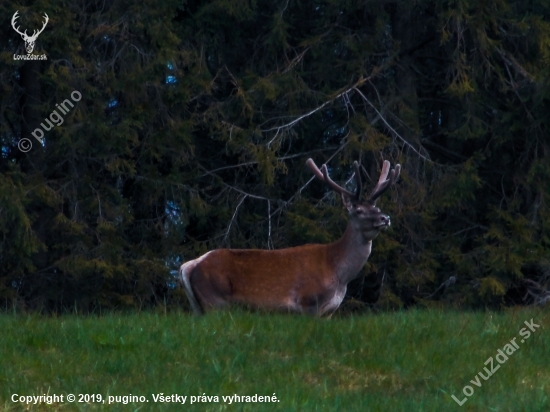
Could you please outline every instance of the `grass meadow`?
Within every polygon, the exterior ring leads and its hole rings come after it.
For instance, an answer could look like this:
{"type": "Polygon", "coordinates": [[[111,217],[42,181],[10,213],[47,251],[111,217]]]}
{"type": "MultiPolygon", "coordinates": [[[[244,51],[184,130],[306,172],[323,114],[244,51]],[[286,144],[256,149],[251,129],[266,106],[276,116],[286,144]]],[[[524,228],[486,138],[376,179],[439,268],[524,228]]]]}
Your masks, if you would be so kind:
{"type": "MultiPolygon", "coordinates": [[[[0,314],[0,408],[7,411],[48,411],[57,410],[140,411],[171,410],[220,411],[504,411],[550,411],[550,311],[538,309],[516,309],[500,313],[421,310],[324,318],[281,314],[263,314],[238,311],[212,313],[202,317],[194,317],[186,313],[141,313],[121,315],[47,317],[38,315],[0,314]],[[478,378],[480,386],[469,382],[485,367],[484,363],[514,338],[519,346],[486,381],[478,378]],[[64,402],[32,404],[11,401],[13,396],[48,395],[64,395],[64,402]],[[230,402],[221,396],[276,396],[278,402],[230,402]],[[185,404],[154,402],[158,394],[187,396],[185,404]],[[67,394],[101,395],[103,402],[88,398],[88,402],[67,402],[67,394]],[[520,332],[531,319],[540,326],[522,344],[520,332]],[[464,385],[469,385],[474,392],[461,407],[452,399],[452,395],[462,402],[464,385]],[[219,402],[190,402],[191,396],[200,397],[219,396],[219,402]],[[123,403],[123,396],[140,396],[148,401],[123,403]],[[118,397],[119,403],[108,404],[108,396],[118,397]]],[[[500,364],[495,359],[493,369],[500,364]]]]}

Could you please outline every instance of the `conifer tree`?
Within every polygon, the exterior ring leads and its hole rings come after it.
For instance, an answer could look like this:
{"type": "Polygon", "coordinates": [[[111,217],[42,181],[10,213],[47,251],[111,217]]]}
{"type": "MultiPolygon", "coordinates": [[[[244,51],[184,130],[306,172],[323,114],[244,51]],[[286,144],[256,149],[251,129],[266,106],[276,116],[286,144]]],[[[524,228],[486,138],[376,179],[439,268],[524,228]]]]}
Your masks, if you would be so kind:
{"type": "Polygon", "coordinates": [[[346,216],[339,199],[314,180],[304,165],[309,156],[319,164],[326,162],[335,181],[352,182],[352,161],[359,160],[369,176],[376,176],[383,158],[404,165],[401,180],[379,204],[392,218],[392,229],[379,236],[362,278],[349,291],[356,302],[391,307],[414,304],[474,307],[540,303],[550,298],[549,229],[550,225],[549,98],[549,11],[544,2],[497,0],[348,2],[344,0],[289,2],[216,0],[202,1],[131,2],[127,0],[66,2],[57,0],[25,6],[11,0],[0,3],[0,293],[2,305],[50,311],[149,307],[166,304],[185,305],[181,291],[176,287],[174,272],[182,262],[214,248],[276,248],[336,240],[345,228],[346,216]],[[34,54],[46,53],[48,61],[14,60],[13,55],[27,54],[22,40],[9,23],[19,9],[18,24],[32,33],[46,12],[50,20],[36,42],[34,54]],[[64,122],[47,130],[41,126],[75,90],[83,97],[61,116],[64,122]],[[29,138],[34,146],[26,154],[17,147],[22,138],[29,138]],[[38,128],[45,130],[43,146],[31,134],[38,128]]]}

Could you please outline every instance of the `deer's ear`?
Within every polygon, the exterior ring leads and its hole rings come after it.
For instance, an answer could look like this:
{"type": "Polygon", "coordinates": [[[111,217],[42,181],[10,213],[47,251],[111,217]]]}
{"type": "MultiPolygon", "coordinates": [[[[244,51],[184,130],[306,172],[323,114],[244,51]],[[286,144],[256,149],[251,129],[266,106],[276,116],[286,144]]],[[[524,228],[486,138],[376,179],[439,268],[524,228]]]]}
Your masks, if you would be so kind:
{"type": "Polygon", "coordinates": [[[353,207],[350,197],[346,194],[342,193],[341,195],[343,204],[344,206],[348,211],[349,213],[353,207]]]}

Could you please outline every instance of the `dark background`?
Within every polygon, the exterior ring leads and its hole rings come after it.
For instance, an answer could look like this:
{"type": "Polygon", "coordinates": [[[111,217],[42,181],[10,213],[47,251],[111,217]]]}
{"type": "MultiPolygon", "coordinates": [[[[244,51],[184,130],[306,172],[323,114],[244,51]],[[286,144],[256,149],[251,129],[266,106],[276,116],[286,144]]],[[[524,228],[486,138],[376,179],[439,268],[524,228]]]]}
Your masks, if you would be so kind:
{"type": "Polygon", "coordinates": [[[392,228],[377,238],[362,277],[351,284],[344,310],[388,309],[412,305],[472,308],[541,303],[549,300],[550,266],[550,142],[549,131],[550,11],[548,2],[516,0],[465,1],[227,1],[50,1],[20,2],[8,0],[0,2],[0,303],[3,308],[51,312],[188,306],[173,277],[182,262],[215,248],[279,248],[338,239],[346,226],[346,215],[337,196],[312,177],[304,162],[310,156],[319,164],[327,162],[333,179],[353,190],[352,162],[358,159],[368,172],[373,186],[384,158],[403,165],[401,180],[378,203],[392,218],[392,228]],[[44,12],[50,20],[37,40],[33,54],[47,54],[47,61],[15,61],[13,55],[25,55],[24,42],[9,24],[16,9],[20,16],[16,23],[29,34],[42,27],[44,12]],[[44,146],[30,135],[75,90],[83,96],[63,118],[63,124],[45,132],[44,146]],[[21,138],[30,138],[33,148],[24,154],[17,146],[21,138]]]}

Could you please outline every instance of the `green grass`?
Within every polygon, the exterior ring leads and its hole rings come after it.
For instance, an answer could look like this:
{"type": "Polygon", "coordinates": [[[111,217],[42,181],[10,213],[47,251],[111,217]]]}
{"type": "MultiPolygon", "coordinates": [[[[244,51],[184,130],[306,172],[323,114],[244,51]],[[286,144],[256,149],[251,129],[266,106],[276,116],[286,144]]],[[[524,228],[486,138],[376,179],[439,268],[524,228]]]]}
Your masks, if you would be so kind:
{"type": "Polygon", "coordinates": [[[128,315],[43,317],[36,315],[0,315],[0,409],[41,411],[64,410],[148,411],[152,410],[241,411],[453,411],[550,411],[550,312],[530,309],[498,313],[487,312],[463,313],[448,311],[413,311],[320,319],[303,316],[249,313],[240,311],[214,313],[199,318],[183,313],[160,314],[144,313],[128,315]],[[130,395],[145,396],[150,402],[129,404],[77,403],[26,405],[12,403],[11,395],[38,395],[49,394],[100,394],[104,397],[130,395]],[[484,363],[515,336],[520,348],[479,388],[469,382],[485,367],[484,363]],[[273,395],[277,396],[279,403],[238,403],[230,405],[223,402],[222,395],[273,395]],[[152,393],[188,395],[186,405],[154,403],[152,393]],[[522,344],[519,331],[530,318],[542,326],[522,344]],[[190,396],[203,395],[220,396],[218,403],[197,403],[189,405],[190,396]],[[461,391],[465,385],[473,386],[475,392],[462,407],[450,397],[465,398],[461,391]]]}

